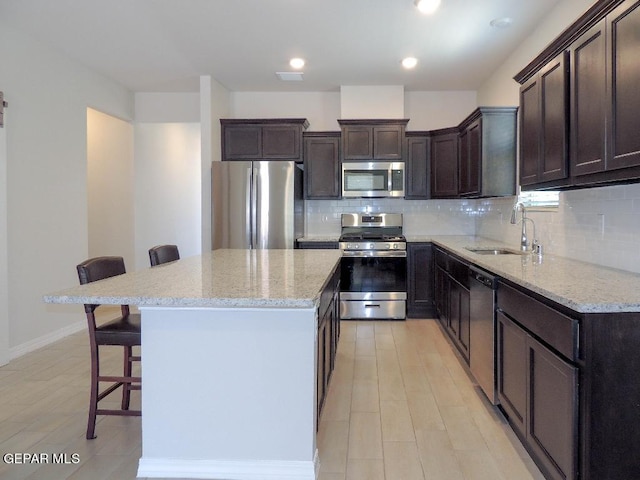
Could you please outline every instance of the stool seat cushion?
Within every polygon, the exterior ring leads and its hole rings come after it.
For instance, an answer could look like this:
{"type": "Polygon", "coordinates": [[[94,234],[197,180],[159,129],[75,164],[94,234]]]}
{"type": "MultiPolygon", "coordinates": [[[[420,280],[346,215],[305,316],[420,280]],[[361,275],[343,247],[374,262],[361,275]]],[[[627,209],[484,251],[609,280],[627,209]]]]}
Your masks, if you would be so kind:
{"type": "Polygon", "coordinates": [[[128,316],[115,319],[96,327],[95,335],[97,344],[102,345],[114,345],[135,346],[141,344],[141,321],[140,314],[129,314],[128,316]]]}

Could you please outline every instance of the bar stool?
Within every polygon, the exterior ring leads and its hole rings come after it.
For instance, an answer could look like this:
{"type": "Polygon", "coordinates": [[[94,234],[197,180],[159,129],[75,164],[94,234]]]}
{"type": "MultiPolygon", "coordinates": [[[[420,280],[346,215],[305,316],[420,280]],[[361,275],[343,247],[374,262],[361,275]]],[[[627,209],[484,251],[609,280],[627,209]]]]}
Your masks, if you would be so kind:
{"type": "MultiPolygon", "coordinates": [[[[121,305],[121,316],[98,326],[96,325],[95,312],[100,305],[85,304],[84,308],[87,316],[91,355],[91,390],[88,422],[86,436],[87,440],[95,438],[96,415],[141,416],[141,410],[129,410],[131,390],[141,390],[141,377],[132,375],[132,362],[140,360],[140,356],[133,355],[133,346],[141,346],[141,326],[139,314],[131,314],[128,305],[121,305]],[[124,350],[123,376],[101,375],[100,370],[99,346],[121,346],[124,350]],[[120,387],[122,387],[121,409],[98,409],[98,403],[120,387]],[[100,392],[100,382],[109,382],[112,384],[100,392]]],[[[77,270],[80,284],[85,284],[126,273],[123,257],[106,256],[89,259],[77,266],[77,270]]]]}
{"type": "Polygon", "coordinates": [[[180,259],[179,251],[177,245],[160,245],[150,248],[149,250],[150,263],[152,267],[162,264],[178,260],[180,259]]]}

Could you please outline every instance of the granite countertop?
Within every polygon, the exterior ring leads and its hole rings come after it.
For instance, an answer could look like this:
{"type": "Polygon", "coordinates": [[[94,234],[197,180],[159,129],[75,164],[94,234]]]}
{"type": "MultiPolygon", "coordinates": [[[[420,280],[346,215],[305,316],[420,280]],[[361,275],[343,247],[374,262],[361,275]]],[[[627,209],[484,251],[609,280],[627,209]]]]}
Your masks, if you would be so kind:
{"type": "Polygon", "coordinates": [[[340,257],[340,250],[243,250],[221,249],[151,268],[141,270],[46,295],[44,299],[47,303],[98,304],[126,304],[142,306],[195,307],[236,307],[240,308],[261,307],[294,308],[316,308],[321,293],[340,257]]]}
{"type": "Polygon", "coordinates": [[[482,255],[469,251],[464,247],[506,247],[515,251],[514,245],[508,245],[501,242],[480,237],[466,236],[434,236],[428,238],[423,236],[421,241],[430,241],[448,250],[475,265],[580,313],[640,312],[640,275],[632,272],[610,268],[557,256],[545,254],[540,261],[536,255],[482,255]]]}

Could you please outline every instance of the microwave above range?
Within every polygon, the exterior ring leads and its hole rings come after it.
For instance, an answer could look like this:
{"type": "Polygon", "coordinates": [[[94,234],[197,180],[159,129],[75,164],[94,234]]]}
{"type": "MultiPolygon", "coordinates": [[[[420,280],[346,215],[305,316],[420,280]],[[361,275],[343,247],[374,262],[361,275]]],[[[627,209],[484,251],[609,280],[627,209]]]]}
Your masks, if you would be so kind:
{"type": "Polygon", "coordinates": [[[382,162],[376,161],[372,162],[342,162],[342,198],[383,197],[391,197],[402,198],[405,194],[405,177],[404,162],[382,162]]]}

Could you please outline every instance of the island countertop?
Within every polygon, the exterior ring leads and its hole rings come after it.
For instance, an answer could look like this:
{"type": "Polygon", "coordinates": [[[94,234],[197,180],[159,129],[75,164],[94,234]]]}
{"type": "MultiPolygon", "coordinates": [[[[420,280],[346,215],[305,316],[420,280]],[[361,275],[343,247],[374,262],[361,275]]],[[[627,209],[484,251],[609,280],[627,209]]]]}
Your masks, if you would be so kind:
{"type": "Polygon", "coordinates": [[[220,249],[151,268],[131,272],[104,280],[74,287],[44,296],[44,300],[49,303],[126,304],[141,306],[187,307],[228,307],[249,308],[253,307],[308,308],[316,306],[323,288],[340,259],[340,252],[336,250],[253,250],[220,249]]]}

